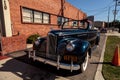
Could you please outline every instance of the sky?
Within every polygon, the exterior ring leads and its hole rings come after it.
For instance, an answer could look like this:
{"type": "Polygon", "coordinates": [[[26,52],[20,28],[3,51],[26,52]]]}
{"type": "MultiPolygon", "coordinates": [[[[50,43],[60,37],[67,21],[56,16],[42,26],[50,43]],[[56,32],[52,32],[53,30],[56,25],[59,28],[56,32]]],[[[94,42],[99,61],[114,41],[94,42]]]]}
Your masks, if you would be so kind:
{"type": "MultiPolygon", "coordinates": [[[[94,16],[94,21],[106,21],[107,23],[108,19],[108,12],[110,11],[109,18],[109,22],[113,21],[114,20],[113,11],[115,8],[115,1],[113,0],[67,0],[67,2],[71,3],[71,4],[81,10],[87,14],[87,16],[95,15],[94,16]],[[110,10],[109,9],[110,7],[110,10]]],[[[116,19],[119,20],[120,20],[120,13],[119,9],[120,11],[120,6],[117,6],[118,14],[117,12],[116,19]]]]}

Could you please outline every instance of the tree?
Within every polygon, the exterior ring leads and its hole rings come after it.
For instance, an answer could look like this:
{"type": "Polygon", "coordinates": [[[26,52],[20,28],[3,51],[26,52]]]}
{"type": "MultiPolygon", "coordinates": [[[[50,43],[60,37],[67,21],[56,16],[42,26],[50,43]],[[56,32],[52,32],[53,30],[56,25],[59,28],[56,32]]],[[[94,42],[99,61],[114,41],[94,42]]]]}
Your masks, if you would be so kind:
{"type": "Polygon", "coordinates": [[[114,28],[118,28],[119,30],[119,34],[120,32],[120,21],[119,20],[115,20],[115,24],[114,26],[114,21],[110,22],[109,23],[109,29],[110,27],[114,28]]]}
{"type": "Polygon", "coordinates": [[[115,28],[119,28],[119,34],[120,32],[120,21],[119,20],[115,20],[115,28]]]}

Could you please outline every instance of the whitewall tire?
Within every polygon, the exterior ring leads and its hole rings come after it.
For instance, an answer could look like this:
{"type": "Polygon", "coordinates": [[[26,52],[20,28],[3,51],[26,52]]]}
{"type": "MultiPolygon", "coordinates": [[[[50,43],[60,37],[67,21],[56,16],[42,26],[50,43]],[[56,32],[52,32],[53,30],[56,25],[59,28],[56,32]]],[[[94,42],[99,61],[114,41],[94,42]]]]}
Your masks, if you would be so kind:
{"type": "Polygon", "coordinates": [[[82,64],[80,64],[80,72],[84,72],[87,68],[88,62],[89,57],[88,52],[87,53],[84,60],[82,64]]]}

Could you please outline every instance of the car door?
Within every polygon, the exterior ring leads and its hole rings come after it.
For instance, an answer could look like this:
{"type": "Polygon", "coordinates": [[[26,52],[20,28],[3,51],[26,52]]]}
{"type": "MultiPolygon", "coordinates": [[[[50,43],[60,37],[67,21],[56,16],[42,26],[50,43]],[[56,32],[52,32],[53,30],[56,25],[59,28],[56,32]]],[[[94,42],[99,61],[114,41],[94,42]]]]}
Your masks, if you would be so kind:
{"type": "Polygon", "coordinates": [[[88,41],[90,42],[91,46],[94,46],[96,41],[97,35],[97,31],[95,30],[89,29],[88,32],[88,41]]]}

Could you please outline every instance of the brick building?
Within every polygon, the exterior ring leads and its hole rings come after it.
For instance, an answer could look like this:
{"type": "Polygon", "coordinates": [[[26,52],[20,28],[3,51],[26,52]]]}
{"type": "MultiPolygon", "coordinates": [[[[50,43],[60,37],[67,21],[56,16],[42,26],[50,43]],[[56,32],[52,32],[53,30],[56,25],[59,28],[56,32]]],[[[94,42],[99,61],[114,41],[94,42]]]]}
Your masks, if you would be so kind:
{"type": "Polygon", "coordinates": [[[95,21],[94,24],[95,27],[100,29],[101,28],[105,28],[106,26],[106,22],[102,21],[95,21]]]}
{"type": "Polygon", "coordinates": [[[64,0],[29,0],[0,0],[0,22],[1,40],[1,53],[4,54],[19,50],[25,49],[26,47],[26,40],[30,35],[38,33],[42,36],[46,36],[51,27],[54,29],[58,29],[61,27],[59,26],[62,22],[67,21],[72,19],[75,20],[79,20],[87,17],[85,13],[76,8],[72,5],[66,1],[64,0]]]}

